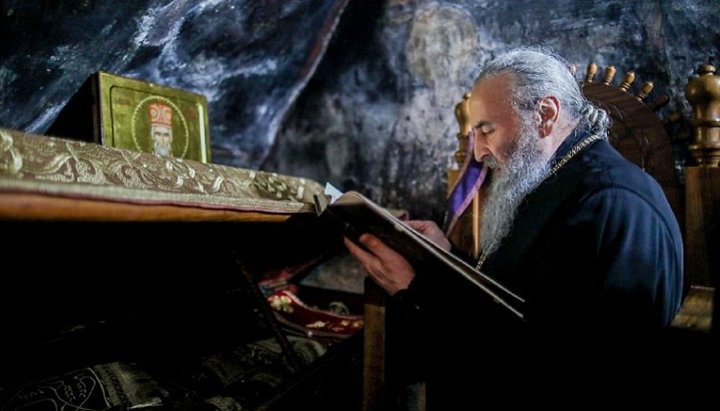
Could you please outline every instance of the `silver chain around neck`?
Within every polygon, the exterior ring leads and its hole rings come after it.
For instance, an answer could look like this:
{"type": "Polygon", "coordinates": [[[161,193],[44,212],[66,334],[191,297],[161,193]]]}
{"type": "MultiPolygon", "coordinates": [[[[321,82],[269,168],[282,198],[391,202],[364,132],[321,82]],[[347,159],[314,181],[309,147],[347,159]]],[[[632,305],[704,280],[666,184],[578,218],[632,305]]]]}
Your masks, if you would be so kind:
{"type": "Polygon", "coordinates": [[[596,134],[588,137],[577,144],[564,156],[554,165],[548,176],[553,175],[585,147],[594,142],[604,138],[600,135],[596,134]]]}

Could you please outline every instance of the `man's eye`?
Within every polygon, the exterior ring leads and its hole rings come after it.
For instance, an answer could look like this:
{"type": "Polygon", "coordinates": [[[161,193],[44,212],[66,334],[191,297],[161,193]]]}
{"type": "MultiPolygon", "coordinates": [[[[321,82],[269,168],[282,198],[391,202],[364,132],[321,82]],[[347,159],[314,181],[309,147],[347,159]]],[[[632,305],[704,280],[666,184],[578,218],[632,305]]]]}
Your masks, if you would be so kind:
{"type": "Polygon", "coordinates": [[[484,125],[480,127],[479,130],[482,134],[488,134],[495,130],[490,126],[488,125],[484,125]]]}

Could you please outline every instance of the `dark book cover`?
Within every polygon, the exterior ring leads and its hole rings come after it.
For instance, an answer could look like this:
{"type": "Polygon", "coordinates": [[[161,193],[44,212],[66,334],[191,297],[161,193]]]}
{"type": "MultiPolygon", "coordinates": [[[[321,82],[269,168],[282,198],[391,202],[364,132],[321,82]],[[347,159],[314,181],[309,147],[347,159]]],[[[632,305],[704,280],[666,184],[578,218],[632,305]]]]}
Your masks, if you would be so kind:
{"type": "Polygon", "coordinates": [[[524,300],[519,296],[493,279],[479,271],[454,254],[439,247],[387,210],[358,192],[351,191],[341,195],[332,201],[326,197],[316,196],[316,206],[318,214],[321,218],[330,218],[342,225],[344,235],[357,243],[358,237],[364,233],[369,233],[375,235],[391,248],[405,257],[414,268],[440,267],[455,273],[472,284],[493,300],[521,319],[524,319],[524,300]]]}

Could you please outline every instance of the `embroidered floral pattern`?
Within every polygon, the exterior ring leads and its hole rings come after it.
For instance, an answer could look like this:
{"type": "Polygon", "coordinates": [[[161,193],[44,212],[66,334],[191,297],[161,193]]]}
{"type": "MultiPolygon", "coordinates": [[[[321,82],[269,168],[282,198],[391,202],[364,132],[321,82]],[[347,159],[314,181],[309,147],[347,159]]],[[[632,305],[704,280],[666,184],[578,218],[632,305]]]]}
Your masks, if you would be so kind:
{"type": "Polygon", "coordinates": [[[0,129],[0,189],[8,189],[65,195],[170,204],[213,206],[273,212],[313,211],[313,194],[322,194],[323,188],[314,181],[264,172],[167,157],[92,144],[47,137],[29,135],[14,131],[0,129]]]}

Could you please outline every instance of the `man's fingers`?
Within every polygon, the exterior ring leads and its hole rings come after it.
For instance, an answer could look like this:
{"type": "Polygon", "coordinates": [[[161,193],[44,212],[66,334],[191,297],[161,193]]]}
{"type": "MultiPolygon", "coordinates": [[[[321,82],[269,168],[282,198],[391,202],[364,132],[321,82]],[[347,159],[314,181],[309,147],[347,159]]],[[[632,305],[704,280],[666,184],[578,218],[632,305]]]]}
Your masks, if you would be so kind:
{"type": "Polygon", "coordinates": [[[406,224],[410,226],[412,228],[418,231],[422,232],[427,228],[428,224],[428,222],[424,220],[409,220],[411,221],[406,221],[406,224]]]}
{"type": "Polygon", "coordinates": [[[344,243],[350,252],[365,266],[369,263],[376,258],[374,255],[356,244],[351,240],[344,236],[344,243]]]}
{"type": "Polygon", "coordinates": [[[344,237],[344,241],[349,250],[358,260],[365,269],[375,277],[378,273],[383,273],[381,268],[382,264],[381,259],[375,254],[373,249],[366,250],[356,244],[351,240],[344,237]]]}
{"type": "Polygon", "coordinates": [[[382,261],[390,261],[395,260],[399,258],[403,258],[401,255],[388,246],[378,238],[370,234],[364,234],[359,237],[359,241],[373,254],[382,261]]]}
{"type": "MultiPolygon", "coordinates": [[[[378,249],[378,242],[381,247],[387,248],[381,241],[376,238],[373,239],[378,240],[372,249],[363,241],[361,241],[370,251],[364,249],[356,244],[351,240],[345,237],[344,242],[349,251],[354,255],[372,279],[384,289],[388,290],[390,285],[390,280],[382,269],[382,261],[374,254],[374,250],[378,249]]],[[[371,238],[370,242],[372,246],[373,241],[371,238]]]]}

